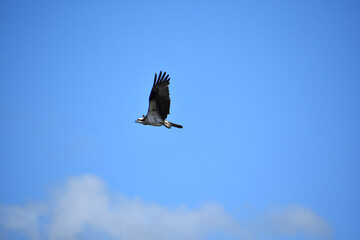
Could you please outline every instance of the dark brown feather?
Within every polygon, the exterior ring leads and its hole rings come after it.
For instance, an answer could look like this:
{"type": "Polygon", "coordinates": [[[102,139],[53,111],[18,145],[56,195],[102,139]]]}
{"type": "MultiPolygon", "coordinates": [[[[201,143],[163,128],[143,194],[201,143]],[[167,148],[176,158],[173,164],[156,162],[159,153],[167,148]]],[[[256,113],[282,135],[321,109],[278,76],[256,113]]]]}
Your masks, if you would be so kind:
{"type": "MultiPolygon", "coordinates": [[[[157,74],[155,74],[154,82],[152,90],[150,96],[149,101],[155,101],[156,103],[156,110],[164,121],[170,112],[170,102],[169,89],[170,79],[168,74],[167,76],[165,71],[162,75],[162,71],[160,71],[160,73],[158,77],[157,78],[157,74]]],[[[149,109],[149,112],[153,110],[149,109]]]]}

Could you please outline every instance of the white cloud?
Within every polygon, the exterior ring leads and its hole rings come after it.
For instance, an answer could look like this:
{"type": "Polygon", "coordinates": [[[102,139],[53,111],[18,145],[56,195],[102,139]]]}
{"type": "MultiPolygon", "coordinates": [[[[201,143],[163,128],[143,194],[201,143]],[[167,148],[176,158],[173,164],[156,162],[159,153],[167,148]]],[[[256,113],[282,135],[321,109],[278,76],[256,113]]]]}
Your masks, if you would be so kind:
{"type": "Polygon", "coordinates": [[[27,236],[32,239],[39,239],[39,234],[38,230],[39,226],[39,217],[45,210],[43,206],[39,204],[29,204],[23,207],[17,206],[0,206],[0,224],[3,228],[11,230],[19,231],[23,233],[27,236]]]}
{"type": "Polygon", "coordinates": [[[194,240],[203,239],[207,236],[216,233],[228,235],[236,239],[257,239],[261,238],[268,239],[272,236],[290,236],[300,232],[306,234],[324,236],[330,232],[329,228],[322,219],[309,209],[301,206],[293,205],[263,214],[264,216],[256,225],[265,227],[262,236],[256,229],[247,227],[224,210],[222,206],[218,204],[205,203],[200,209],[188,209],[184,207],[173,209],[156,204],[145,203],[140,199],[130,199],[121,195],[115,195],[108,192],[104,182],[95,176],[87,175],[78,177],[70,177],[62,188],[56,190],[51,198],[47,203],[22,206],[1,206],[0,211],[0,224],[4,232],[11,230],[23,232],[30,239],[70,240],[81,239],[86,235],[88,231],[101,233],[112,239],[127,240],[160,240],[165,239],[178,240],[194,240]]]}
{"type": "Polygon", "coordinates": [[[331,236],[331,229],[325,221],[318,215],[310,209],[296,204],[292,204],[284,207],[277,206],[273,206],[269,209],[264,211],[254,218],[256,219],[250,223],[250,227],[253,232],[257,232],[257,237],[260,239],[276,239],[282,236],[287,236],[290,240],[295,236],[310,236],[317,237],[320,239],[329,239],[331,236]]]}
{"type": "Polygon", "coordinates": [[[314,235],[330,235],[330,229],[321,217],[316,214],[310,209],[302,206],[296,205],[291,205],[275,210],[271,210],[267,215],[269,226],[276,234],[281,235],[295,235],[299,233],[306,233],[314,235]]]}

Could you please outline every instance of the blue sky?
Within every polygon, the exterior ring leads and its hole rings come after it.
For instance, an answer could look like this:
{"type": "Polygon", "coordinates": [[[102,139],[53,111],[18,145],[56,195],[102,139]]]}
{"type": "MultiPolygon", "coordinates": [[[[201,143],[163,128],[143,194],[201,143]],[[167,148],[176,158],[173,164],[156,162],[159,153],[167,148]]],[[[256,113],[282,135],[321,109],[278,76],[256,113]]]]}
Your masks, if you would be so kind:
{"type": "Polygon", "coordinates": [[[150,239],[355,239],[360,237],[360,187],[360,114],[360,4],[356,1],[64,1],[5,1],[0,3],[0,239],[92,239],[102,238],[127,240],[150,239]],[[170,74],[171,110],[167,120],[184,125],[183,129],[168,129],[135,124],[134,120],[146,113],[154,74],[162,70],[170,74]]]}

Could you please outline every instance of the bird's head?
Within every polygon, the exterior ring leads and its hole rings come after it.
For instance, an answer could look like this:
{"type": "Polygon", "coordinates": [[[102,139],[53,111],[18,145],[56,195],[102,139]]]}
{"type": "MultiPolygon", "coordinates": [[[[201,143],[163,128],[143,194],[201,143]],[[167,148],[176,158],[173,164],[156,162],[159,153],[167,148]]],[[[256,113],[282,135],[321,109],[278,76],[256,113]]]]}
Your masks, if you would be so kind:
{"type": "Polygon", "coordinates": [[[138,123],[142,123],[143,125],[145,118],[144,114],[143,117],[139,118],[134,122],[138,123]]]}

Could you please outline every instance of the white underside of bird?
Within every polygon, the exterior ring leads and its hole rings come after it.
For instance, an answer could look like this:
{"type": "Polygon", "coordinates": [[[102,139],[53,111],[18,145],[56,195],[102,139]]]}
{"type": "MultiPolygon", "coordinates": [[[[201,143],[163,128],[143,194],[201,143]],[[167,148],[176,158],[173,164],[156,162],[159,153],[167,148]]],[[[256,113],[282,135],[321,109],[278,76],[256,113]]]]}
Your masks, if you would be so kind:
{"type": "Polygon", "coordinates": [[[150,125],[157,126],[162,126],[164,122],[164,120],[162,120],[159,114],[148,114],[145,121],[146,122],[150,125]]]}

